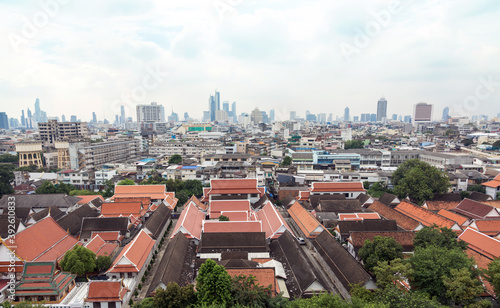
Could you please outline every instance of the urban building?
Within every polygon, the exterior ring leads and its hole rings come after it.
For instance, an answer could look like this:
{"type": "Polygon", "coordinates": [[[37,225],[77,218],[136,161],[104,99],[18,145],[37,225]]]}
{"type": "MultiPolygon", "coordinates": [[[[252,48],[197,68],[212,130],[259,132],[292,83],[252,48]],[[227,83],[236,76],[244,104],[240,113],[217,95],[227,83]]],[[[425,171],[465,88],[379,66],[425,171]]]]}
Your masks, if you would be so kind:
{"type": "Polygon", "coordinates": [[[0,112],[0,129],[9,129],[9,120],[7,114],[4,112],[0,112]]]}
{"type": "Polygon", "coordinates": [[[377,122],[382,122],[387,119],[387,100],[383,97],[381,98],[380,98],[377,104],[377,122]]]}
{"type": "Polygon", "coordinates": [[[84,139],[89,137],[88,127],[86,122],[59,122],[56,120],[50,120],[47,122],[42,122],[38,123],[39,131],[41,140],[47,145],[54,145],[56,141],[63,141],[84,139]]]}
{"type": "Polygon", "coordinates": [[[125,139],[127,140],[101,142],[85,146],[79,148],[79,167],[92,171],[100,169],[104,164],[114,162],[123,162],[132,159],[137,158],[140,153],[141,140],[137,139],[125,139]]]}
{"type": "Polygon", "coordinates": [[[165,111],[164,106],[160,105],[153,101],[150,105],[137,105],[136,109],[137,113],[137,120],[139,127],[143,127],[152,124],[153,128],[154,128],[155,123],[161,122],[165,122],[165,111]]]}
{"type": "Polygon", "coordinates": [[[350,121],[350,112],[349,107],[346,107],[344,111],[344,121],[350,121]]]}
{"type": "Polygon", "coordinates": [[[40,168],[43,167],[42,156],[43,151],[41,142],[22,142],[16,144],[16,151],[19,155],[19,166],[21,167],[25,166],[36,165],[40,168]]]}
{"type": "Polygon", "coordinates": [[[434,105],[421,102],[421,103],[416,104],[414,107],[414,115],[413,119],[414,123],[429,122],[433,121],[432,120],[432,116],[433,106],[434,105]]]}

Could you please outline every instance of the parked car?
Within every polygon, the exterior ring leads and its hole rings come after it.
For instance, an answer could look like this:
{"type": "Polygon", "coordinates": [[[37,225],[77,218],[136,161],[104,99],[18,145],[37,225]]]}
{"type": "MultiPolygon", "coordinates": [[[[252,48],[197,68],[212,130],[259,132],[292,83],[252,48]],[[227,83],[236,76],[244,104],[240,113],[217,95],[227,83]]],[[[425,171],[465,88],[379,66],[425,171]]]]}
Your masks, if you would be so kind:
{"type": "Polygon", "coordinates": [[[304,238],[298,237],[297,239],[300,245],[305,245],[306,243],[304,238]]]}

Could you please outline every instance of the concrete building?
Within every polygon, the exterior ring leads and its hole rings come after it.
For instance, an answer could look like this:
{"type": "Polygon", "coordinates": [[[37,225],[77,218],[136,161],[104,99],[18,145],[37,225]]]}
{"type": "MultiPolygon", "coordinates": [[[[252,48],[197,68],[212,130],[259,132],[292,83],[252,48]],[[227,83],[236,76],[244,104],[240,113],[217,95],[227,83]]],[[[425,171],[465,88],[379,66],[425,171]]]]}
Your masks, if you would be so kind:
{"type": "Polygon", "coordinates": [[[25,166],[36,165],[40,168],[43,167],[42,156],[43,151],[41,142],[25,142],[21,143],[16,143],[16,151],[19,155],[19,166],[21,167],[25,166]]]}
{"type": "Polygon", "coordinates": [[[387,119],[387,100],[383,97],[381,98],[380,98],[377,104],[377,122],[381,122],[387,119]]]}
{"type": "Polygon", "coordinates": [[[78,149],[79,154],[79,168],[84,168],[90,171],[96,170],[102,167],[104,164],[114,162],[123,162],[137,157],[140,153],[140,140],[136,139],[125,139],[127,140],[110,141],[97,143],[85,146],[78,149]]]}
{"type": "Polygon", "coordinates": [[[154,128],[155,123],[160,122],[165,122],[165,111],[164,106],[160,105],[153,101],[150,105],[137,105],[136,107],[137,117],[137,121],[140,127],[150,124],[152,124],[154,128]]]}
{"type": "Polygon", "coordinates": [[[38,126],[41,140],[47,145],[54,145],[56,141],[63,141],[83,139],[89,137],[88,127],[86,122],[59,122],[56,120],[50,120],[47,122],[42,122],[38,123],[38,126]]]}

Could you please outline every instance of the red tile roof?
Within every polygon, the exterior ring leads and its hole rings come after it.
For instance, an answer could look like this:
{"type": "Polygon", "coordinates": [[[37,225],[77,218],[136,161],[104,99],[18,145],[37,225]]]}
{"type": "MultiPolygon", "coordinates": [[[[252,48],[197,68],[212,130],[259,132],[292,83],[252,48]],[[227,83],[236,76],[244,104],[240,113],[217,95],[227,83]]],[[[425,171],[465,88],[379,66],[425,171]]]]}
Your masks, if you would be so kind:
{"type": "Polygon", "coordinates": [[[363,192],[367,191],[363,188],[363,183],[359,182],[313,182],[310,187],[311,192],[340,192],[355,191],[363,192]]]}
{"type": "Polygon", "coordinates": [[[96,237],[97,236],[101,237],[104,241],[109,242],[121,241],[119,231],[102,231],[100,232],[92,232],[92,238],[96,237]]]}
{"type": "Polygon", "coordinates": [[[149,197],[116,197],[113,199],[115,203],[122,202],[141,202],[143,208],[148,208],[151,203],[151,198],[149,197]]]}
{"type": "Polygon", "coordinates": [[[257,217],[262,223],[262,229],[266,234],[266,238],[274,239],[280,236],[287,230],[292,232],[286,221],[276,209],[272,203],[268,201],[264,207],[256,213],[257,217]]]}
{"type": "Polygon", "coordinates": [[[107,217],[119,217],[120,215],[125,216],[133,215],[136,216],[141,216],[142,206],[142,202],[115,202],[103,203],[101,207],[101,214],[107,217]]]}
{"type": "Polygon", "coordinates": [[[378,201],[376,201],[368,207],[368,209],[377,212],[379,215],[388,220],[395,220],[398,225],[402,228],[408,231],[412,231],[421,225],[418,221],[401,213],[378,201]]]}
{"type": "Polygon", "coordinates": [[[69,250],[75,246],[78,242],[78,240],[67,234],[55,221],[52,217],[48,216],[13,236],[8,238],[4,242],[7,247],[17,247],[14,249],[17,256],[26,261],[54,261],[60,258],[69,250]]]}
{"type": "Polygon", "coordinates": [[[500,215],[497,210],[493,207],[473,200],[466,198],[452,211],[472,219],[497,218],[500,218],[500,215]]]}
{"type": "Polygon", "coordinates": [[[87,243],[85,247],[89,249],[96,254],[96,256],[104,255],[111,256],[112,252],[116,249],[118,248],[118,244],[113,244],[105,242],[99,235],[96,235],[91,241],[87,243]]]}
{"type": "Polygon", "coordinates": [[[226,270],[229,275],[233,277],[243,275],[248,277],[253,275],[256,279],[256,284],[263,286],[261,287],[266,287],[271,286],[272,296],[276,295],[276,284],[275,273],[274,268],[261,268],[239,269],[232,269],[230,268],[226,270]]]}
{"type": "Polygon", "coordinates": [[[219,214],[228,217],[230,221],[247,221],[250,219],[248,211],[224,211],[219,214]]]}
{"type": "Polygon", "coordinates": [[[431,211],[438,211],[443,209],[446,210],[450,210],[456,207],[459,203],[458,201],[435,201],[429,200],[424,203],[423,207],[426,208],[431,211]]]}
{"type": "Polygon", "coordinates": [[[208,213],[211,219],[215,219],[219,217],[222,211],[234,211],[238,212],[245,211],[250,212],[251,208],[250,200],[212,200],[209,205],[209,209],[208,213]]]}
{"type": "Polygon", "coordinates": [[[291,217],[299,227],[306,237],[311,238],[317,237],[324,229],[324,228],[316,219],[312,214],[305,209],[297,201],[287,210],[291,217]]]}
{"type": "Polygon", "coordinates": [[[78,204],[86,204],[97,198],[101,199],[102,203],[103,202],[105,201],[102,195],[82,195],[77,197],[82,199],[76,203],[78,204]]]}
{"type": "Polygon", "coordinates": [[[259,196],[264,195],[262,191],[258,189],[258,183],[257,179],[211,179],[211,188],[204,193],[204,198],[208,199],[207,196],[214,194],[259,194],[259,196]]]}
{"type": "Polygon", "coordinates": [[[205,218],[206,214],[196,207],[193,203],[189,203],[184,209],[181,214],[177,222],[171,237],[172,239],[178,232],[182,232],[186,237],[199,239],[201,238],[202,222],[205,218]]]}
{"type": "Polygon", "coordinates": [[[354,220],[377,219],[381,219],[380,215],[377,213],[338,213],[339,221],[348,220],[354,220]]]}
{"type": "Polygon", "coordinates": [[[299,193],[297,197],[297,200],[301,201],[305,201],[308,200],[311,192],[309,191],[299,191],[299,193]]]}
{"type": "Polygon", "coordinates": [[[491,181],[489,181],[481,184],[488,187],[497,188],[500,186],[500,174],[499,174],[491,181]]]}
{"type": "Polygon", "coordinates": [[[259,221],[223,221],[211,220],[207,220],[203,222],[203,233],[211,233],[234,232],[238,233],[243,232],[262,232],[262,223],[259,221]]]}
{"type": "Polygon", "coordinates": [[[500,233],[500,219],[488,219],[486,220],[474,220],[469,226],[479,231],[480,232],[490,236],[495,236],[500,233]]]}
{"type": "Polygon", "coordinates": [[[458,239],[464,241],[468,243],[468,249],[474,250],[474,251],[491,259],[500,257],[500,240],[490,237],[474,229],[469,227],[463,233],[458,236],[458,239]]]}
{"type": "Polygon", "coordinates": [[[456,222],[459,226],[463,226],[469,221],[468,218],[447,210],[445,209],[441,209],[437,214],[452,220],[456,222]]]}
{"type": "Polygon", "coordinates": [[[435,224],[440,227],[445,227],[450,229],[455,228],[455,229],[459,228],[458,224],[454,221],[430,211],[420,206],[413,204],[406,200],[404,200],[394,209],[420,222],[425,226],[431,226],[435,224]]]}
{"type": "Polygon", "coordinates": [[[148,197],[152,199],[157,199],[164,200],[167,196],[166,189],[166,185],[115,185],[115,193],[114,198],[127,197],[148,197]]]}
{"type": "Polygon", "coordinates": [[[127,244],[120,253],[115,260],[113,264],[107,272],[107,273],[122,272],[140,272],[146,261],[154,246],[155,242],[144,230],[141,230],[139,234],[134,238],[134,240],[127,244]]]}
{"type": "Polygon", "coordinates": [[[90,302],[120,302],[123,300],[124,296],[128,290],[122,285],[121,281],[90,281],[89,286],[87,297],[85,301],[90,302]]]}

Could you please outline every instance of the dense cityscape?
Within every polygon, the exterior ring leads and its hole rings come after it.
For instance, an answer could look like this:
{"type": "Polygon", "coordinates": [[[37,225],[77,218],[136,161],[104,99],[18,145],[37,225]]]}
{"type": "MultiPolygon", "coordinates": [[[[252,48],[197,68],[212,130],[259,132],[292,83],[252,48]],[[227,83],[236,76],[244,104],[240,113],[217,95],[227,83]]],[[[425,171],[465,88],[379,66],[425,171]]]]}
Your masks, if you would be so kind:
{"type": "Polygon", "coordinates": [[[500,41],[498,35],[500,6],[498,1],[428,0],[279,1],[203,0],[179,1],[95,1],[42,0],[38,1],[0,1],[0,184],[0,308],[381,308],[477,308],[500,307],[500,157],[500,41]]]}

